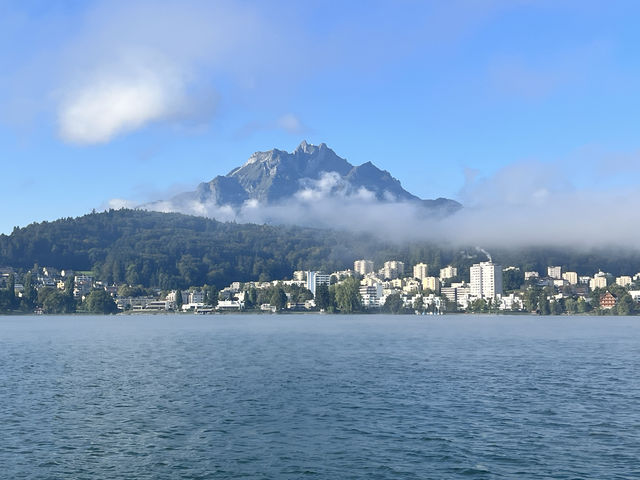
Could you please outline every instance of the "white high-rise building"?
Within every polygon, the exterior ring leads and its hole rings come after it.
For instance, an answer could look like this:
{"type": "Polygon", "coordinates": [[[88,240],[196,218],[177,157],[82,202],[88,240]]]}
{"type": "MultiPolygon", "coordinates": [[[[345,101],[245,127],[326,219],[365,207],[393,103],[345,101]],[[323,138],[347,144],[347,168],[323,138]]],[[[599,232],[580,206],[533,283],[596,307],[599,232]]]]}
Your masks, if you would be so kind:
{"type": "Polygon", "coordinates": [[[356,260],[354,263],[354,271],[363,276],[367,275],[368,273],[372,273],[374,270],[374,262],[370,260],[361,259],[363,260],[356,260]]]}
{"type": "Polygon", "coordinates": [[[501,266],[490,262],[483,262],[473,265],[470,269],[470,295],[477,298],[495,299],[497,295],[502,295],[503,291],[502,270],[501,266]]]}
{"type": "Polygon", "coordinates": [[[311,291],[315,298],[316,292],[316,287],[320,285],[330,285],[330,275],[315,271],[307,271],[307,286],[306,284],[307,289],[311,291]]]}
{"type": "Polygon", "coordinates": [[[413,277],[417,279],[421,280],[427,277],[428,275],[428,265],[424,263],[417,263],[413,268],[413,277]]]}
{"type": "Polygon", "coordinates": [[[404,263],[399,261],[388,261],[384,263],[383,276],[387,279],[393,279],[404,276],[404,263]]]}
{"type": "Polygon", "coordinates": [[[555,279],[562,279],[562,267],[560,266],[548,266],[547,270],[548,274],[547,272],[548,277],[555,279]]]}
{"type": "Polygon", "coordinates": [[[377,283],[370,286],[365,285],[361,286],[359,290],[362,299],[362,303],[365,308],[380,307],[380,299],[383,295],[383,289],[381,284],[377,283]]]}
{"type": "Polygon", "coordinates": [[[457,272],[457,268],[450,265],[441,269],[440,268],[440,273],[439,277],[441,281],[452,278],[456,277],[458,273],[457,272]]]}

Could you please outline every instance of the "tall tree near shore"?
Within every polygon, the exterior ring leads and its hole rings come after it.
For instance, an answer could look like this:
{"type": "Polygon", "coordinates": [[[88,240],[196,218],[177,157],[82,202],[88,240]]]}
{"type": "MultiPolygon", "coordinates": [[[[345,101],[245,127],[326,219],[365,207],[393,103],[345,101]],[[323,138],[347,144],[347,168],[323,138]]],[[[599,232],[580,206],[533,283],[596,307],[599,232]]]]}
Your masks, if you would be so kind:
{"type": "Polygon", "coordinates": [[[277,311],[281,311],[286,307],[287,301],[287,296],[285,290],[281,286],[277,286],[274,290],[271,296],[270,301],[270,305],[276,308],[277,311]]]}
{"type": "Polygon", "coordinates": [[[356,278],[352,277],[348,277],[348,278],[332,287],[335,289],[335,299],[338,310],[342,313],[350,313],[357,312],[362,310],[362,302],[359,291],[360,282],[356,278]]]}
{"type": "Polygon", "coordinates": [[[329,311],[331,308],[331,298],[329,288],[326,284],[321,284],[316,287],[315,302],[317,308],[324,311],[329,311]]]}
{"type": "Polygon", "coordinates": [[[105,314],[113,314],[118,312],[118,308],[112,297],[104,290],[94,290],[87,296],[86,303],[88,311],[92,313],[105,314]]]}
{"type": "Polygon", "coordinates": [[[22,304],[22,308],[26,310],[31,310],[36,307],[37,297],[37,292],[33,286],[32,273],[30,271],[25,274],[23,281],[24,291],[23,289],[22,304]]]}
{"type": "Polygon", "coordinates": [[[175,302],[176,310],[180,310],[183,304],[182,293],[182,292],[179,288],[175,293],[175,302]]]}
{"type": "Polygon", "coordinates": [[[16,305],[15,288],[15,276],[12,272],[9,277],[7,287],[7,291],[8,301],[10,305],[10,308],[14,309],[16,305]]]}

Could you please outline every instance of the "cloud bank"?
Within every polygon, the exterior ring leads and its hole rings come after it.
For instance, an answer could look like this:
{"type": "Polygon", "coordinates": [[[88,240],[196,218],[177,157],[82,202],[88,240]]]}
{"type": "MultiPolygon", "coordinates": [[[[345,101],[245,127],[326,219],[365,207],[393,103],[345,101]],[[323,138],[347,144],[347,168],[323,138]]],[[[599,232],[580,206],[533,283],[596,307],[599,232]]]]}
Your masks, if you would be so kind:
{"type": "Polygon", "coordinates": [[[377,200],[373,193],[364,188],[355,189],[334,172],[325,173],[318,179],[307,179],[301,182],[296,193],[284,201],[269,204],[251,200],[238,207],[194,200],[187,203],[155,202],[150,209],[163,211],[175,211],[214,218],[219,220],[246,223],[292,224],[368,233],[393,241],[428,241],[459,246],[478,245],[486,247],[514,247],[549,246],[584,249],[606,246],[640,249],[640,211],[637,207],[638,188],[620,186],[617,178],[637,175],[638,155],[582,154],[559,162],[522,161],[506,166],[487,178],[470,175],[459,197],[465,207],[451,216],[429,215],[420,203],[377,200]],[[596,188],[584,178],[590,178],[600,186],[596,188]],[[604,165],[611,165],[606,174],[602,171],[604,165]],[[576,185],[576,178],[581,177],[582,186],[576,185]]]}

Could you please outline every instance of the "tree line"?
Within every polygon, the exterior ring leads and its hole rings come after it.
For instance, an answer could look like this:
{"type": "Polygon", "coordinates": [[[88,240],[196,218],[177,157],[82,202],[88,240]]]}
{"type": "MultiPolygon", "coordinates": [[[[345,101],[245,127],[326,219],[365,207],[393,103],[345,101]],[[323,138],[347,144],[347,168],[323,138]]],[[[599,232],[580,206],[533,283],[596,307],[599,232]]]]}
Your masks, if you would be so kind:
{"type": "MultiPolygon", "coordinates": [[[[487,260],[485,254],[474,247],[460,247],[436,245],[430,242],[411,242],[391,241],[375,235],[303,227],[226,223],[210,219],[179,214],[122,209],[89,214],[78,218],[66,218],[51,222],[34,223],[23,228],[15,228],[10,235],[0,235],[0,265],[13,266],[21,275],[32,269],[35,264],[79,271],[91,271],[96,278],[108,284],[140,285],[145,288],[154,287],[166,290],[206,284],[221,288],[233,282],[266,281],[290,278],[294,270],[320,270],[328,272],[352,268],[354,260],[360,258],[372,259],[379,267],[386,260],[404,261],[408,275],[413,264],[423,262],[429,264],[429,275],[438,276],[440,267],[452,265],[458,268],[460,280],[469,280],[469,267],[474,263],[487,260]]],[[[505,266],[513,265],[525,270],[545,271],[548,265],[560,265],[579,274],[594,274],[599,268],[616,275],[640,272],[640,255],[638,251],[580,250],[552,248],[503,249],[492,250],[495,261],[505,266]]],[[[505,281],[506,289],[520,280],[507,275],[505,281]]]]}
{"type": "Polygon", "coordinates": [[[63,290],[52,287],[43,287],[37,290],[34,286],[31,272],[27,272],[23,279],[24,289],[19,297],[15,292],[15,276],[11,273],[4,289],[0,289],[0,313],[41,311],[47,314],[65,314],[79,312],[103,314],[117,313],[117,306],[112,297],[104,289],[96,289],[90,292],[83,301],[74,298],[74,282],[72,277],[67,279],[63,290]]]}

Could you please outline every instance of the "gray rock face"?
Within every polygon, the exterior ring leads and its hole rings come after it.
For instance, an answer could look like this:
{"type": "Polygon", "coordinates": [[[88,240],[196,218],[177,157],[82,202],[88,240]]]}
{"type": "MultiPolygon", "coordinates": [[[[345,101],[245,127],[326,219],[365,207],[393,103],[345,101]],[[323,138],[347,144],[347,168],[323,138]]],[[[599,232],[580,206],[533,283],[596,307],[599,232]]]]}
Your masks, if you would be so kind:
{"type": "Polygon", "coordinates": [[[296,196],[301,190],[317,183],[329,175],[332,181],[329,186],[330,193],[335,191],[343,195],[354,195],[363,192],[381,202],[410,202],[423,206],[427,215],[435,214],[439,216],[450,214],[462,207],[458,202],[444,198],[432,200],[423,200],[405,190],[398,181],[388,172],[378,168],[370,162],[355,166],[339,156],[323,143],[316,146],[303,141],[292,153],[276,149],[265,152],[256,152],[241,166],[231,171],[225,176],[218,176],[206,183],[201,183],[194,192],[187,192],[173,197],[170,201],[177,211],[184,210],[181,206],[197,203],[211,205],[227,205],[234,208],[240,208],[247,200],[254,200],[267,205],[296,201],[296,196]]]}
{"type": "Polygon", "coordinates": [[[250,198],[260,201],[273,202],[292,196],[301,189],[301,182],[306,179],[318,179],[323,172],[336,172],[342,176],[346,175],[354,168],[351,164],[337,155],[323,143],[317,146],[311,145],[304,141],[291,153],[275,149],[267,152],[255,152],[244,165],[230,172],[226,177],[236,179],[250,198]]]}

